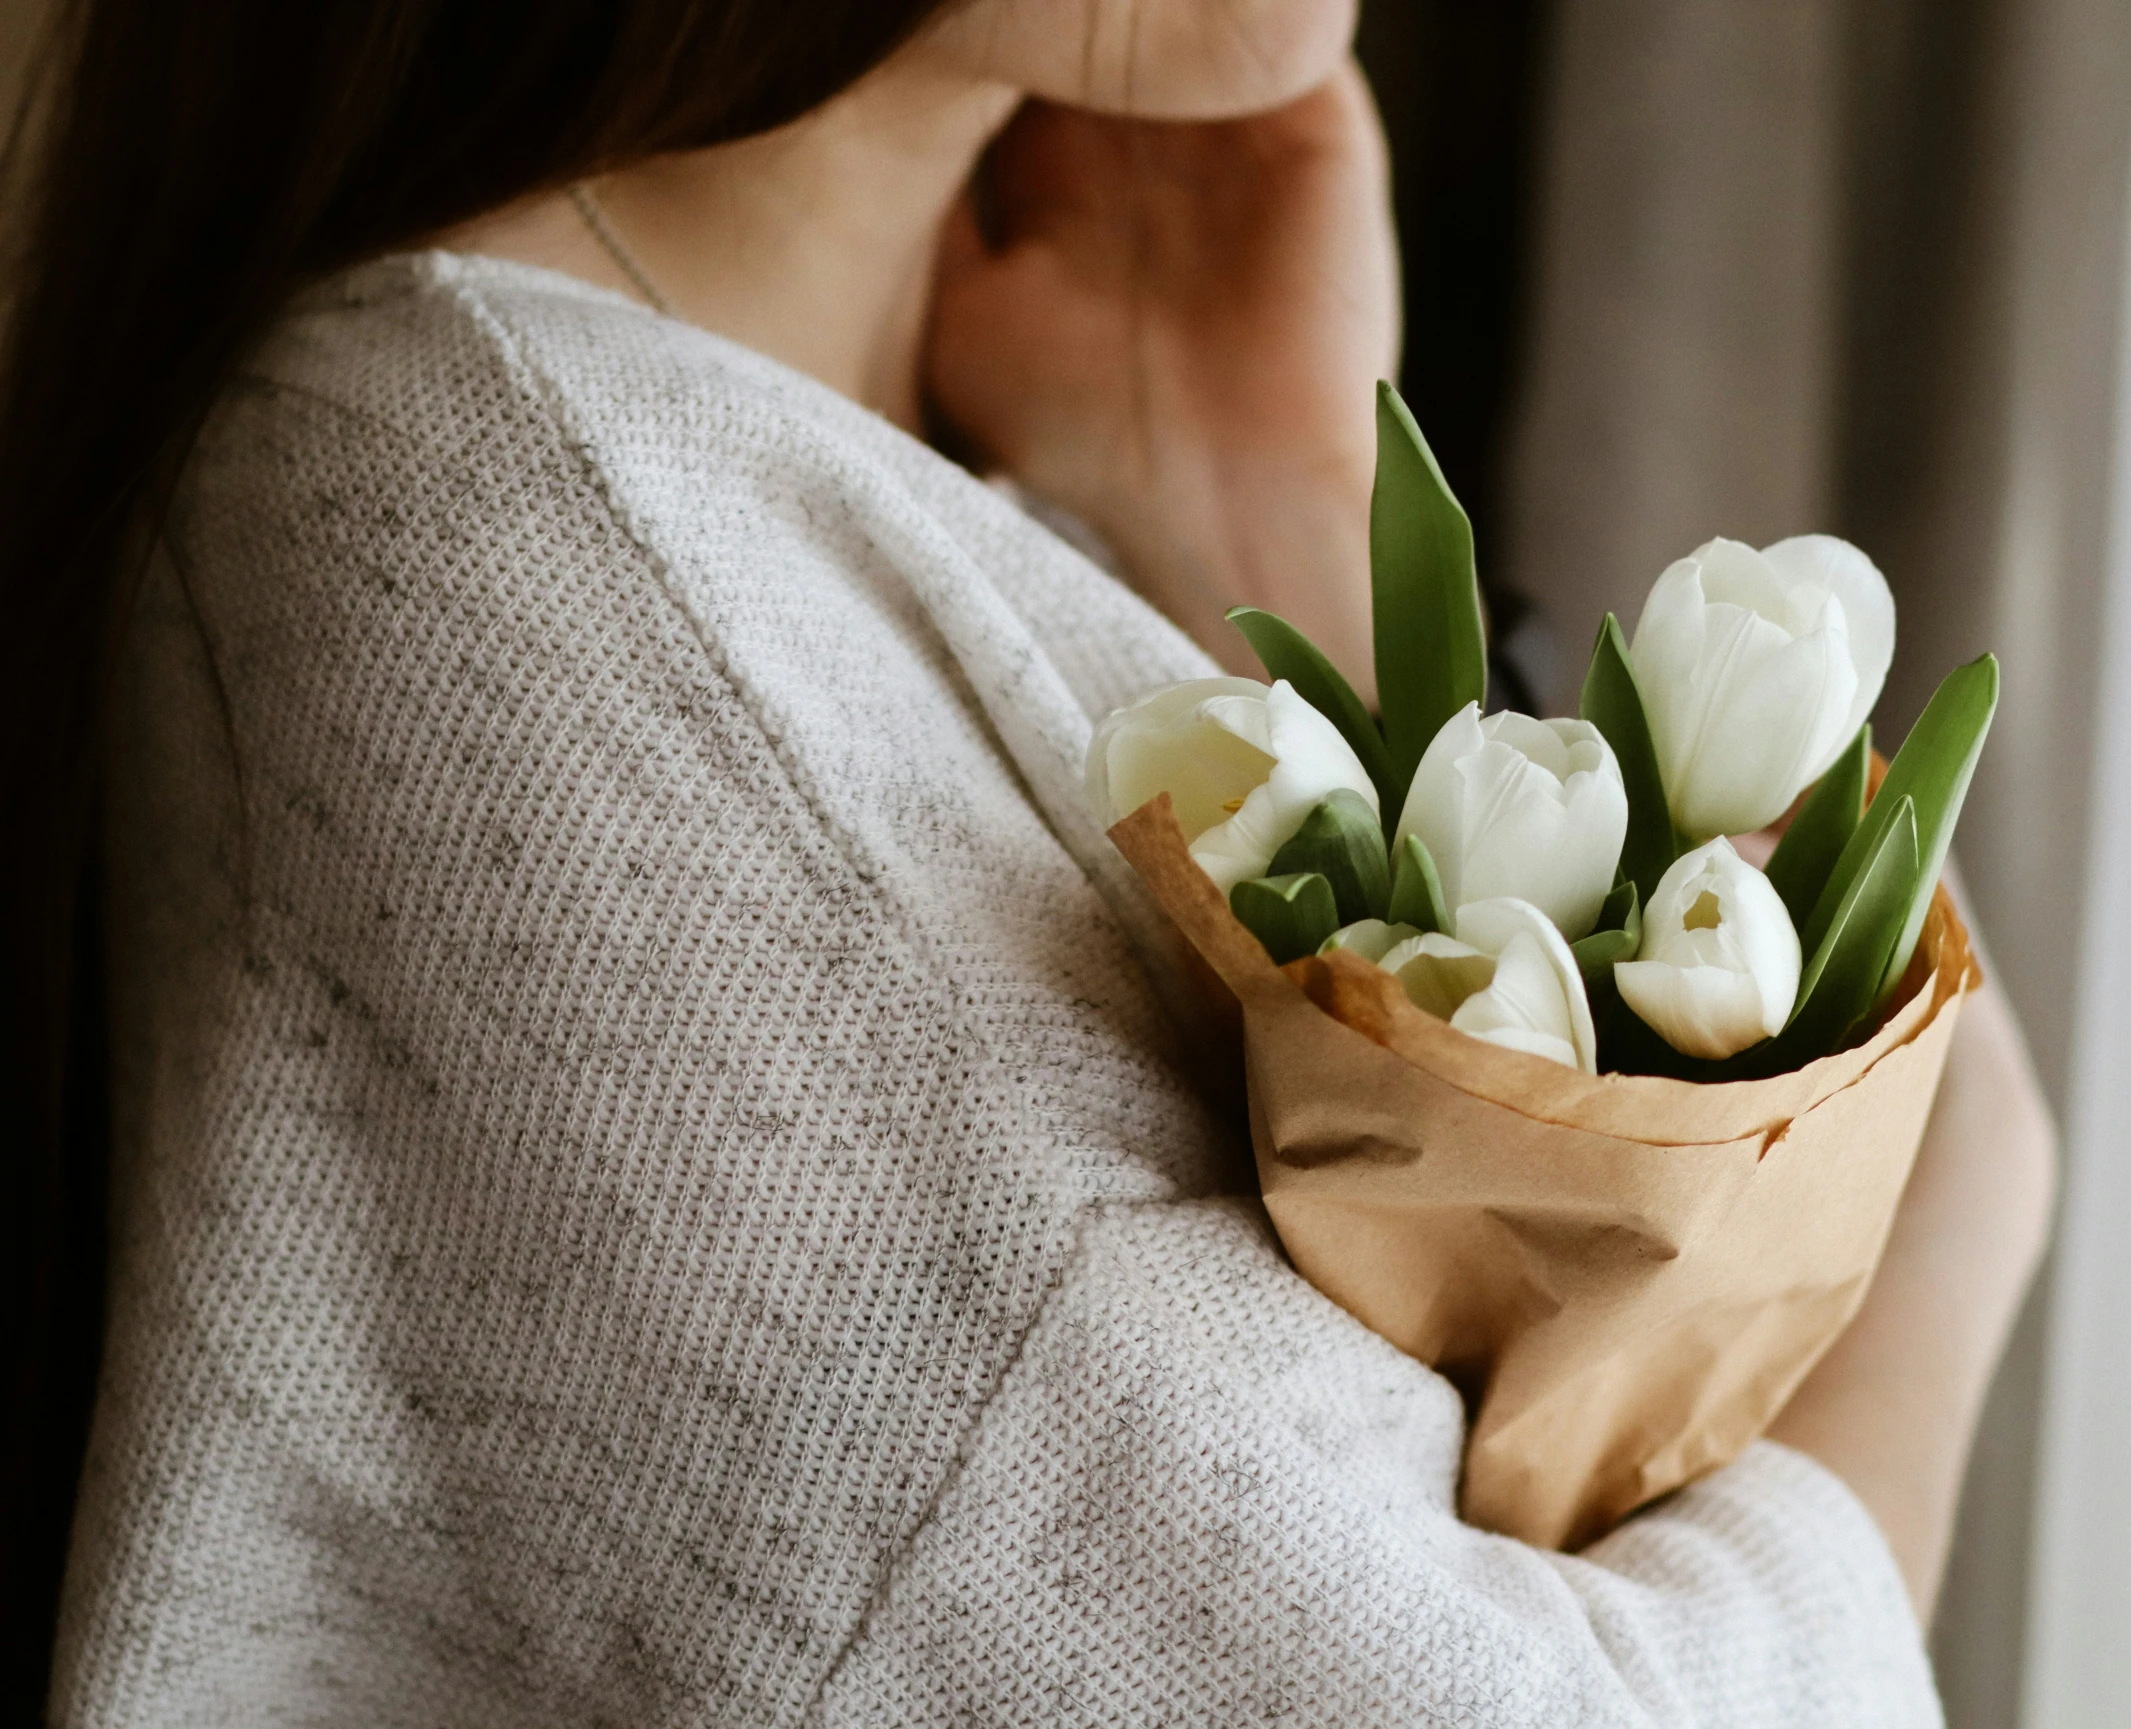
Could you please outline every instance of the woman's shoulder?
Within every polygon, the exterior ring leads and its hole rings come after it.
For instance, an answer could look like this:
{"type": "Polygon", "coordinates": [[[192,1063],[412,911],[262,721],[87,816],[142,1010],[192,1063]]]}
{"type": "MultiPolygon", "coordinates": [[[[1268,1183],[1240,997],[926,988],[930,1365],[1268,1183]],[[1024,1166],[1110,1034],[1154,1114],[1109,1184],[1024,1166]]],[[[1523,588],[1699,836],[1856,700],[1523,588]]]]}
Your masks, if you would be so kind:
{"type": "Polygon", "coordinates": [[[872,465],[901,485],[938,496],[979,483],[883,419],[795,369],[730,340],[558,271],[500,258],[431,250],[388,256],[351,267],[296,296],[225,393],[223,412],[266,397],[290,420],[302,420],[304,403],[340,421],[337,439],[419,445],[435,459],[587,469],[607,484],[640,487],[655,470],[690,493],[787,490],[814,471],[847,485],[853,466],[872,465]]]}
{"type": "Polygon", "coordinates": [[[212,496],[253,524],[293,515],[359,522],[372,541],[401,534],[410,509],[448,499],[457,532],[489,534],[548,524],[545,556],[569,558],[574,540],[619,535],[698,622],[730,621],[766,596],[808,618],[842,607],[924,632],[923,607],[884,566],[901,562],[884,541],[933,541],[971,559],[999,600],[1027,622],[1083,705],[1098,714],[1154,683],[1207,670],[1205,656],[1133,594],[1018,504],[879,416],[782,363],[557,271],[481,256],[428,251],[373,260],[312,288],[294,303],[228,391],[194,462],[194,497],[212,496]]]}
{"type": "Polygon", "coordinates": [[[469,503],[585,479],[608,493],[641,481],[647,469],[682,467],[689,492],[765,487],[800,464],[809,445],[850,450],[881,442],[884,423],[807,378],[719,336],[646,311],[619,295],[557,272],[501,259],[436,251],[388,256],[349,268],[297,295],[226,386],[192,466],[219,480],[216,462],[237,462],[261,493],[246,503],[265,508],[311,463],[350,468],[418,461],[429,474],[452,477],[469,503]]]}

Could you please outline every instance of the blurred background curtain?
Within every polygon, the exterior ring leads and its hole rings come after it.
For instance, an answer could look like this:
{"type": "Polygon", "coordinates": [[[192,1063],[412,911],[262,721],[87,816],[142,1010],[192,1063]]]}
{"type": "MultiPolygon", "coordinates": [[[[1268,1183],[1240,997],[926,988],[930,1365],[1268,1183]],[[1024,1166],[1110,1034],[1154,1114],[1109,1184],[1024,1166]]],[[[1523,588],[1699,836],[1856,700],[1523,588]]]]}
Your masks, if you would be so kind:
{"type": "MultiPolygon", "coordinates": [[[[1600,616],[1618,610],[1627,624],[1663,564],[1719,532],[1758,543],[1813,528],[1846,534],[1879,559],[1901,601],[1902,652],[1876,724],[1896,740],[1944,670],[1989,647],[2005,662],[2005,700],[1965,819],[1960,853],[2002,980],[2017,1000],[2068,1133],[2068,1196],[2056,1262],[2023,1322],[1988,1412],[1933,1644],[1953,1729],[2071,1729],[2131,1722],[2131,1042],[2131,437],[2124,330],[2131,193],[2131,0],[1367,0],[1362,46],[1393,140],[1408,271],[1406,390],[1474,520],[1500,647],[1526,701],[1568,707],[1600,616]]],[[[0,95],[11,111],[40,0],[0,0],[0,95]]]]}
{"type": "Polygon", "coordinates": [[[1992,1394],[1932,1644],[1955,1729],[2131,1722],[2131,1079],[2131,940],[2114,908],[2131,890],[2131,559],[2131,477],[2123,357],[2131,12],[2126,0],[1566,0],[1475,8],[1428,0],[1371,0],[1363,43],[1394,137],[1411,284],[1405,386],[1473,512],[1496,618],[1510,655],[1556,712],[1571,707],[1592,636],[1607,609],[1631,626],[1644,591],[1664,565],[1718,532],[1757,544],[1819,528],[1857,540],[1885,568],[1901,605],[1901,647],[1876,728],[1897,741],[1943,672],[1989,647],[2004,662],[2005,694],[1957,848],[2002,980],[2017,1002],[2069,1137],[2066,1230],[1992,1394]]]}

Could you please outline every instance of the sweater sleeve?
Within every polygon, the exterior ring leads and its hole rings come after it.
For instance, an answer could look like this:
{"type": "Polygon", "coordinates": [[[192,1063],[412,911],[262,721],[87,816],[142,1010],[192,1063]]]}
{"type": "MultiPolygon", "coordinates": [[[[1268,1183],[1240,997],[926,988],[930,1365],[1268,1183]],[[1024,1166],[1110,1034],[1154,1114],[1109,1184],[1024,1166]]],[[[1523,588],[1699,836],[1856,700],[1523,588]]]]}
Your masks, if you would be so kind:
{"type": "Polygon", "coordinates": [[[1564,1725],[1911,1726],[1941,1721],[1918,1631],[1892,1558],[1867,1514],[1840,1481],[1804,1456],[1767,1442],[1573,1558],[1548,1554],[1458,1523],[1453,1508],[1462,1413],[1451,1387],[1364,1331],[1284,1268],[1260,1214],[1236,1202],[1109,1208],[1088,1218],[1075,1264],[1032,1331],[930,1521],[904,1553],[827,1690],[823,1720],[838,1725],[878,1722],[1452,1724],[1541,1729],[1564,1725]]]}

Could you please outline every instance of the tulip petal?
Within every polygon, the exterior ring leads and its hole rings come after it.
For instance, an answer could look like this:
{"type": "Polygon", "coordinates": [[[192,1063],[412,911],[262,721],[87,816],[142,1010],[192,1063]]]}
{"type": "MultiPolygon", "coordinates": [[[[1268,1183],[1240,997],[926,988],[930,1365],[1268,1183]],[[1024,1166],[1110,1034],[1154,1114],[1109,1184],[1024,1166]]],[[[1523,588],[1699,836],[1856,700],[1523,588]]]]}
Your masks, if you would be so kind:
{"type": "Polygon", "coordinates": [[[1444,934],[1432,932],[1398,943],[1378,963],[1399,978],[1410,1000],[1423,1011],[1449,1022],[1466,999],[1490,985],[1495,973],[1495,959],[1444,934]]]}
{"type": "Polygon", "coordinates": [[[1687,1055],[1715,1060],[1733,1055],[1768,1036],[1763,1023],[1761,992],[1750,974],[1712,966],[1678,966],[1652,961],[1628,961],[1616,965],[1613,980],[1624,1002],[1674,1048],[1687,1055]]]}
{"type": "Polygon", "coordinates": [[[1455,904],[1510,897],[1534,903],[1568,935],[1581,936],[1592,927],[1615,874],[1627,820],[1626,795],[1608,748],[1602,770],[1570,770],[1564,779],[1545,758],[1552,755],[1566,770],[1569,753],[1561,748],[1555,725],[1588,727],[1588,723],[1542,723],[1507,714],[1490,720],[1525,723],[1515,739],[1506,725],[1478,751],[1457,764],[1463,784],[1463,848],[1455,904]],[[1531,734],[1544,738],[1553,750],[1538,746],[1531,734]]]}
{"type": "Polygon", "coordinates": [[[1243,881],[1266,874],[1275,851],[1286,838],[1276,797],[1267,782],[1253,789],[1233,815],[1203,833],[1189,846],[1192,857],[1225,894],[1243,881]]]}
{"type": "Polygon", "coordinates": [[[1596,1073],[1596,1039],[1585,984],[1573,953],[1556,925],[1532,904],[1512,898],[1499,898],[1465,904],[1457,914],[1459,941],[1500,957],[1501,964],[1490,990],[1499,993],[1503,1008],[1475,1012],[1507,1026],[1513,1020],[1568,1042],[1573,1065],[1588,1073],[1596,1073]],[[1543,968],[1551,986],[1544,986],[1537,968],[1543,968]]]}
{"type": "Polygon", "coordinates": [[[1697,830],[1701,834],[1750,832],[1774,820],[1830,764],[1854,729],[1848,719],[1858,682],[1843,633],[1834,622],[1768,650],[1766,643],[1756,671],[1720,687],[1710,704],[1709,738],[1724,740],[1735,751],[1730,779],[1738,790],[1730,808],[1711,812],[1712,827],[1697,830]],[[1757,785],[1767,789],[1757,800],[1752,794],[1757,785]]]}
{"type": "MultiPolygon", "coordinates": [[[[1470,904],[1459,912],[1460,934],[1456,939],[1436,931],[1413,935],[1386,948],[1377,963],[1396,977],[1415,1006],[1476,1037],[1595,1073],[1595,1038],[1583,982],[1565,942],[1550,921],[1529,903],[1505,899],[1470,904]]],[[[1357,927],[1355,947],[1376,945],[1384,933],[1357,927]]]]}
{"type": "Polygon", "coordinates": [[[1417,834],[1436,865],[1446,907],[1453,912],[1468,902],[1501,898],[1529,900],[1566,931],[1579,936],[1589,930],[1613,882],[1628,818],[1626,791],[1610,747],[1595,727],[1581,720],[1540,720],[1510,712],[1480,719],[1475,705],[1468,705],[1442,727],[1415,773],[1398,825],[1397,842],[1417,834]]]}
{"type": "Polygon", "coordinates": [[[1484,718],[1481,729],[1489,741],[1507,746],[1548,774],[1556,783],[1565,782],[1577,764],[1572,759],[1573,745],[1584,735],[1564,736],[1562,726],[1587,728],[1588,723],[1548,721],[1513,711],[1504,711],[1484,718]]]}
{"type": "Polygon", "coordinates": [[[1469,703],[1450,718],[1427,747],[1410,783],[1394,834],[1394,850],[1411,834],[1419,834],[1434,860],[1447,907],[1454,909],[1459,902],[1455,860],[1462,850],[1459,844],[1463,783],[1457,767],[1461,759],[1475,754],[1486,744],[1477,703],[1469,703]]]}
{"type": "Polygon", "coordinates": [[[1761,616],[1723,604],[1708,608],[1710,647],[1702,668],[1698,723],[1667,776],[1680,826],[1693,837],[1752,832],[1777,818],[1830,754],[1827,741],[1846,720],[1856,680],[1842,636],[1828,627],[1794,638],[1761,616]]]}
{"type": "MultiPolygon", "coordinates": [[[[1799,587],[1818,585],[1832,593],[1842,606],[1857,686],[1841,737],[1845,743],[1869,716],[1881,692],[1896,643],[1895,603],[1883,574],[1861,549],[1832,535],[1812,534],[1789,538],[1765,548],[1762,557],[1799,587]]],[[[1814,768],[1809,779],[1817,779],[1833,761],[1833,757],[1814,768]]]]}
{"type": "Polygon", "coordinates": [[[1667,872],[1644,911],[1643,938],[1637,957],[1614,966],[1614,982],[1624,1002],[1676,1049],[1693,1056],[1720,1060],[1783,1030],[1799,990],[1800,948],[1796,931],[1775,887],[1721,836],[1679,859],[1667,872]]]}
{"type": "Polygon", "coordinates": [[[1376,790],[1359,758],[1337,728],[1283,680],[1272,685],[1264,704],[1270,751],[1277,761],[1271,780],[1284,807],[1294,812],[1295,826],[1328,794],[1344,787],[1360,796],[1373,814],[1381,811],[1376,790]]]}
{"type": "Polygon", "coordinates": [[[1567,1048],[1572,1066],[1576,1057],[1566,1004],[1558,978],[1535,940],[1521,932],[1505,946],[1488,987],[1468,998],[1452,1017],[1452,1025],[1481,1037],[1504,1031],[1539,1036],[1567,1048]]]}
{"type": "Polygon", "coordinates": [[[1374,963],[1380,963],[1392,949],[1425,933],[1414,926],[1372,918],[1366,918],[1342,927],[1325,940],[1319,952],[1329,952],[1335,948],[1350,951],[1374,963]]]}
{"type": "Polygon", "coordinates": [[[1112,713],[1097,727],[1087,759],[1086,776],[1090,806],[1107,828],[1166,790],[1188,842],[1226,818],[1231,801],[1242,799],[1271,773],[1273,763],[1264,741],[1244,738],[1206,713],[1208,704],[1219,699],[1252,700],[1262,706],[1268,687],[1240,678],[1213,678],[1169,684],[1112,713]]]}
{"type": "Polygon", "coordinates": [[[1675,824],[1689,836],[1745,832],[1769,823],[1833,762],[1877,697],[1893,642],[1892,605],[1883,580],[1862,554],[1831,537],[1806,535],[1761,553],[1732,540],[1714,540],[1661,574],[1646,602],[1631,651],[1675,824]]]}
{"type": "Polygon", "coordinates": [[[1490,1043],[1574,1068],[1580,1067],[1574,1046],[1568,1039],[1519,1025],[1506,1024],[1483,1027],[1454,1019],[1460,1030],[1490,1043]]]}
{"type": "Polygon", "coordinates": [[[1809,580],[1803,586],[1792,581],[1760,552],[1740,541],[1718,536],[1694,555],[1700,561],[1702,589],[1706,604],[1735,606],[1776,624],[1789,635],[1802,634],[1817,627],[1825,585],[1809,580]]]}
{"type": "MultiPolygon", "coordinates": [[[[1452,873],[1446,875],[1445,888],[1453,908],[1475,900],[1494,898],[1527,886],[1523,879],[1563,822],[1560,782],[1509,745],[1490,741],[1458,761],[1460,831],[1452,851],[1457,858],[1452,873]]],[[[1523,897],[1543,905],[1550,898],[1536,880],[1523,897]]]]}
{"type": "Polygon", "coordinates": [[[1360,797],[1373,815],[1378,809],[1376,792],[1358,758],[1337,729],[1284,681],[1277,681],[1260,700],[1240,695],[1215,695],[1201,706],[1205,720],[1272,758],[1271,771],[1232,814],[1191,840],[1192,856],[1225,894],[1240,882],[1267,874],[1272,859],[1329,793],[1345,788],[1360,797]]]}

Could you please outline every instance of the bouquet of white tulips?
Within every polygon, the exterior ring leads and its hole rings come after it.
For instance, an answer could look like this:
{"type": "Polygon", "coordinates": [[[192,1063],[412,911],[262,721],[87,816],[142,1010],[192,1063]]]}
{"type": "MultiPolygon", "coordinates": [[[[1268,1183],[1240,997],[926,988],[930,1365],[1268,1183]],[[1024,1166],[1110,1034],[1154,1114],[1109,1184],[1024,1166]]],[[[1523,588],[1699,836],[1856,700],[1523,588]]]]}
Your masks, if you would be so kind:
{"type": "Polygon", "coordinates": [[[1573,720],[1485,712],[1486,655],[1470,528],[1402,401],[1383,386],[1371,539],[1379,719],[1304,636],[1271,613],[1232,612],[1273,682],[1221,677],[1164,687],[1107,717],[1090,747],[1088,794],[1116,841],[1220,985],[1215,1014],[1239,1015],[1261,1192],[1296,1268],[1371,1327],[1458,1380],[1475,1405],[1462,1500],[1474,1521],[1547,1545],[1579,1545],[1643,1502],[1730,1458],[1763,1429],[1862,1300],[1922,1133],[1961,997],[1980,979],[1939,874],[1997,697],[1990,656],[1950,674],[1890,764],[1874,756],[1867,720],[1893,656],[1894,605],[1880,571],[1854,546],[1814,534],[1759,550],[1717,539],[1661,574],[1630,641],[1606,618],[1573,720]],[[1761,868],[1733,845],[1790,818],[1761,868]]]}

